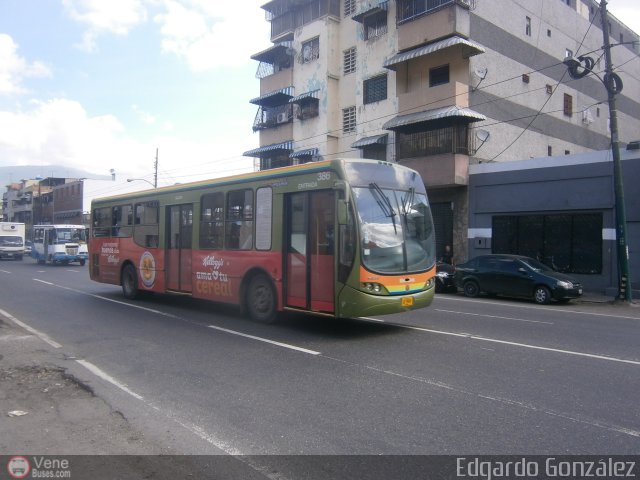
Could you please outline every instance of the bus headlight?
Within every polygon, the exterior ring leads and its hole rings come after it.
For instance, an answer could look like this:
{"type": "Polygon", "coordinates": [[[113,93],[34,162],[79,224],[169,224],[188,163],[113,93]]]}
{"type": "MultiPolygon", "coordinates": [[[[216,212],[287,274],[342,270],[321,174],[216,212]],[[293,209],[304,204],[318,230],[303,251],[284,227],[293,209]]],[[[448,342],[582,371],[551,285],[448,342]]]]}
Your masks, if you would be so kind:
{"type": "Polygon", "coordinates": [[[362,284],[363,288],[368,291],[372,293],[382,293],[384,290],[384,288],[380,283],[367,282],[362,284]]]}

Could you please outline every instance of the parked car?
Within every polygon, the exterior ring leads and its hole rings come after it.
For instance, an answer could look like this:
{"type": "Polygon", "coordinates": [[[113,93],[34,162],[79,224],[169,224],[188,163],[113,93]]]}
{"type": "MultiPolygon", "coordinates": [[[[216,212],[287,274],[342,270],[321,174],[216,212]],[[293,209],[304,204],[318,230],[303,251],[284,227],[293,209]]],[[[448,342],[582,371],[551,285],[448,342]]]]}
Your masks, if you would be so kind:
{"type": "Polygon", "coordinates": [[[438,262],[436,266],[436,292],[439,293],[456,292],[457,290],[455,279],[455,266],[442,262],[438,262]]]}
{"type": "Polygon", "coordinates": [[[565,274],[557,272],[546,265],[530,257],[515,255],[492,254],[477,257],[456,267],[456,283],[468,297],[475,297],[482,292],[495,295],[530,298],[539,304],[547,304],[553,299],[560,302],[566,302],[582,295],[582,284],[565,274]]]}

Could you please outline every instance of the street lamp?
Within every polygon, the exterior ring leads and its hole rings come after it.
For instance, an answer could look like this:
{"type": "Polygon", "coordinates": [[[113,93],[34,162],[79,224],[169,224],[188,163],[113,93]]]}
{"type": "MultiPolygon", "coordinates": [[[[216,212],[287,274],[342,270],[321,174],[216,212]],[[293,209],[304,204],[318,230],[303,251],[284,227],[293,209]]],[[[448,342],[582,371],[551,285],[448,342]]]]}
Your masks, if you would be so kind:
{"type": "MultiPolygon", "coordinates": [[[[626,231],[626,214],[624,200],[624,194],[619,144],[616,101],[616,95],[622,91],[623,83],[621,79],[613,70],[607,17],[606,0],[600,0],[600,9],[604,41],[605,69],[605,74],[602,79],[592,70],[595,64],[594,60],[587,56],[580,56],[577,60],[570,57],[564,60],[570,76],[575,79],[579,79],[591,73],[601,80],[607,91],[610,116],[611,149],[612,147],[615,205],[618,276],[618,298],[623,301],[632,302],[632,293],[629,263],[629,254],[626,231]]],[[[636,42],[622,42],[622,44],[636,42]]]]}
{"type": "Polygon", "coordinates": [[[151,182],[148,180],[141,178],[129,178],[125,180],[128,182],[139,181],[143,181],[149,183],[153,188],[157,188],[157,185],[155,185],[151,182]]]}

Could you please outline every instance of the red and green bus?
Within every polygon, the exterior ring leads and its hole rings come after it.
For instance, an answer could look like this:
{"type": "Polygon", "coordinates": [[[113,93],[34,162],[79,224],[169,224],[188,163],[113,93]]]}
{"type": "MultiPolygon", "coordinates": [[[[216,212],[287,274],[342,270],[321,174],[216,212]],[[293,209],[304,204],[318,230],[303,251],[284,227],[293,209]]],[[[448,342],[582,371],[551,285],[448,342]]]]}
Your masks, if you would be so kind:
{"type": "Polygon", "coordinates": [[[396,313],[426,307],[432,302],[435,285],[435,246],[433,222],[424,184],[418,172],[397,164],[381,161],[357,159],[336,159],[160,188],[94,200],[92,204],[92,223],[89,247],[90,276],[93,281],[121,285],[125,298],[133,299],[141,292],[176,293],[213,301],[237,304],[255,321],[270,322],[281,310],[293,310],[344,318],[396,313]]]}

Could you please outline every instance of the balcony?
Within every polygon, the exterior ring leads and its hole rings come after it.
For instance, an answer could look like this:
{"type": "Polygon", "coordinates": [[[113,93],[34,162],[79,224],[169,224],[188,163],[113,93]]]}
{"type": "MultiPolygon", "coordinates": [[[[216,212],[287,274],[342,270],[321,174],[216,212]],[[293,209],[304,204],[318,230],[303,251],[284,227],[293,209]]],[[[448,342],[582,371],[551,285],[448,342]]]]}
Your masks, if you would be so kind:
{"type": "Polygon", "coordinates": [[[443,187],[464,186],[468,184],[468,173],[469,155],[473,153],[475,138],[470,132],[468,124],[471,118],[462,116],[446,117],[441,111],[436,118],[435,113],[428,121],[425,116],[422,122],[416,123],[409,122],[416,116],[409,115],[395,118],[396,125],[390,124],[384,128],[392,128],[396,130],[396,158],[399,163],[414,169],[421,173],[427,187],[443,187]]]}
{"type": "Polygon", "coordinates": [[[402,159],[398,159],[398,163],[415,170],[419,172],[427,188],[442,188],[462,186],[468,186],[468,173],[469,157],[466,155],[450,153],[435,155],[402,159]]]}
{"type": "Polygon", "coordinates": [[[405,0],[398,7],[398,51],[403,51],[441,39],[456,35],[466,38],[470,36],[470,15],[468,1],[456,0],[405,0]]]}

